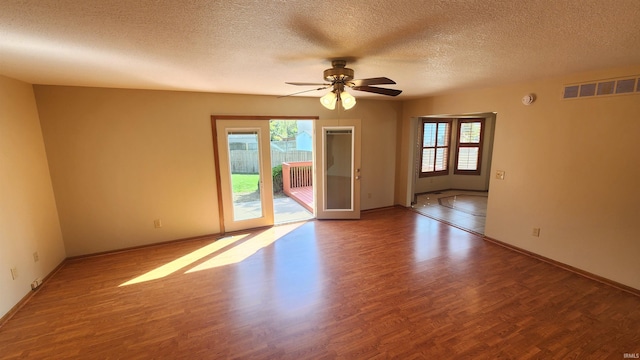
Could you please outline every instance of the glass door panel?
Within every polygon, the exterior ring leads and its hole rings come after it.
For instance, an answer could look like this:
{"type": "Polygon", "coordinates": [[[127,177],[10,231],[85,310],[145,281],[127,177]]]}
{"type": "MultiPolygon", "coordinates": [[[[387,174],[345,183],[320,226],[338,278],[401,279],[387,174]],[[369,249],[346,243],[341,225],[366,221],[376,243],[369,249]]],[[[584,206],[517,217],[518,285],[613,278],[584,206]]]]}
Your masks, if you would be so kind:
{"type": "Polygon", "coordinates": [[[317,185],[315,189],[317,202],[316,211],[316,219],[360,219],[360,119],[341,119],[339,120],[316,120],[314,133],[317,138],[315,142],[316,149],[314,153],[316,168],[315,180],[317,185]]]}
{"type": "Polygon", "coordinates": [[[217,147],[219,155],[219,166],[222,207],[221,211],[224,224],[224,231],[227,232],[273,225],[274,220],[269,133],[269,122],[265,120],[216,120],[217,147]]]}
{"type": "Polygon", "coordinates": [[[251,132],[231,132],[227,133],[227,139],[230,163],[230,177],[232,194],[233,210],[233,221],[261,218],[263,216],[262,203],[260,196],[260,163],[258,147],[259,141],[259,135],[257,131],[251,132]]]}
{"type": "Polygon", "coordinates": [[[327,211],[336,210],[353,210],[353,181],[352,176],[354,172],[353,165],[353,129],[324,129],[325,152],[324,156],[326,160],[324,164],[325,208],[327,211]]]}

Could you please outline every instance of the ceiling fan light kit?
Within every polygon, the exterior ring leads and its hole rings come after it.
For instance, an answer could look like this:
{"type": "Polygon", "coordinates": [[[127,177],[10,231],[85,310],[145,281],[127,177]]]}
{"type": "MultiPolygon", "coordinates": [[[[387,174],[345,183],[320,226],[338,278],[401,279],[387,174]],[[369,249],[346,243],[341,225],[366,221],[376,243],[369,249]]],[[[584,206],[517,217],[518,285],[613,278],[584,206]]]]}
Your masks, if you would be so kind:
{"type": "Polygon", "coordinates": [[[352,108],[356,105],[356,101],[355,97],[345,91],[343,91],[340,95],[341,103],[344,109],[348,110],[352,108]]]}
{"type": "Polygon", "coordinates": [[[332,86],[332,90],[320,98],[320,103],[326,108],[330,110],[334,110],[339,101],[344,109],[344,110],[348,110],[352,108],[356,105],[356,100],[354,96],[344,90],[344,84],[336,84],[332,86]]]}
{"type": "Polygon", "coordinates": [[[326,94],[320,98],[320,103],[326,108],[330,110],[334,110],[336,106],[337,99],[337,95],[332,91],[326,94]]]}
{"type": "Polygon", "coordinates": [[[354,70],[346,68],[346,60],[332,60],[332,68],[324,70],[324,78],[328,83],[285,82],[288,84],[302,86],[323,86],[315,90],[331,88],[331,91],[320,98],[321,104],[326,108],[331,110],[335,109],[337,102],[341,102],[342,107],[346,110],[353,108],[356,104],[356,100],[354,96],[345,91],[345,86],[355,90],[368,92],[391,96],[398,96],[402,91],[400,90],[376,87],[369,85],[390,84],[395,84],[394,81],[385,77],[362,79],[354,80],[354,70]]]}

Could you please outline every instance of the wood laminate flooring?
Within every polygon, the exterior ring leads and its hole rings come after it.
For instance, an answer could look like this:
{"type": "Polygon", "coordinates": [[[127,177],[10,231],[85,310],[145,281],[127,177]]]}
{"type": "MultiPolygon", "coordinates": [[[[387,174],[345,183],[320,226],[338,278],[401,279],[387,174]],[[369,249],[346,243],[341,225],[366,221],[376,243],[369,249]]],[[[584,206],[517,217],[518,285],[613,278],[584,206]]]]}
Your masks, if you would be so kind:
{"type": "Polygon", "coordinates": [[[400,207],[364,213],[360,221],[316,221],[285,225],[219,239],[207,238],[174,243],[106,255],[70,260],[0,329],[0,359],[11,359],[369,359],[622,359],[624,354],[640,353],[640,298],[491,243],[477,236],[400,207]]]}
{"type": "Polygon", "coordinates": [[[466,230],[479,234],[484,234],[485,228],[487,206],[488,192],[484,191],[452,190],[445,190],[434,192],[421,194],[416,196],[416,203],[411,207],[416,211],[422,214],[466,230]]]}

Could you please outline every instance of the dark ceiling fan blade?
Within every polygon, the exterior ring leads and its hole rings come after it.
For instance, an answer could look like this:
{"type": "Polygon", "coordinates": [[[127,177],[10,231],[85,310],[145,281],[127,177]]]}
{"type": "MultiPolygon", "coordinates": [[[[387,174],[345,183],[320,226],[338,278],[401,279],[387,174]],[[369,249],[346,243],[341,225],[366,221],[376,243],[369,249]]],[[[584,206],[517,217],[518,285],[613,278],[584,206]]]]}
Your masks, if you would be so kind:
{"type": "Polygon", "coordinates": [[[299,82],[285,82],[286,84],[300,86],[329,86],[332,84],[324,83],[317,83],[299,82]]]}
{"type": "Polygon", "coordinates": [[[390,84],[396,84],[396,82],[388,78],[384,77],[376,77],[378,78],[357,79],[349,81],[349,83],[354,84],[351,86],[367,86],[371,85],[390,84]]]}
{"type": "Polygon", "coordinates": [[[353,86],[352,89],[362,91],[374,93],[391,96],[395,96],[399,95],[402,91],[402,90],[383,88],[374,87],[368,86],[353,86]]]}
{"type": "Polygon", "coordinates": [[[323,87],[312,89],[302,91],[286,95],[278,96],[278,98],[281,98],[295,95],[308,92],[315,91],[323,90],[328,88],[330,86],[327,86],[323,87]]]}

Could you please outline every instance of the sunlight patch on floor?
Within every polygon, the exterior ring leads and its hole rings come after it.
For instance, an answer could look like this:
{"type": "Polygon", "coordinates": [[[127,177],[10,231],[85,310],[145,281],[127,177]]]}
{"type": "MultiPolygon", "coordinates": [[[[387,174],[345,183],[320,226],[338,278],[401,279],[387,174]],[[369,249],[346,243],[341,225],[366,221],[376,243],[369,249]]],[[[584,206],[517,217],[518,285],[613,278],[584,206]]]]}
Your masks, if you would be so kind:
{"type": "Polygon", "coordinates": [[[257,252],[261,249],[270,245],[280,238],[284,236],[304,224],[303,222],[277,226],[255,233],[249,233],[234,235],[226,238],[220,239],[212,243],[137,277],[119,285],[120,287],[160,279],[170,275],[203,259],[226,247],[231,245],[241,240],[247,240],[242,243],[218,254],[200,264],[185,272],[185,274],[241,262],[257,252]]]}
{"type": "Polygon", "coordinates": [[[235,246],[185,272],[190,273],[241,262],[257,252],[261,249],[270,245],[282,237],[301,226],[305,224],[303,222],[272,227],[261,232],[250,238],[241,244],[235,246]]]}
{"type": "Polygon", "coordinates": [[[197,261],[206,257],[221,249],[234,243],[248,236],[250,234],[243,234],[221,239],[179,258],[157,268],[124,283],[118,286],[125,286],[163,278],[179,270],[192,264],[197,261]]]}

